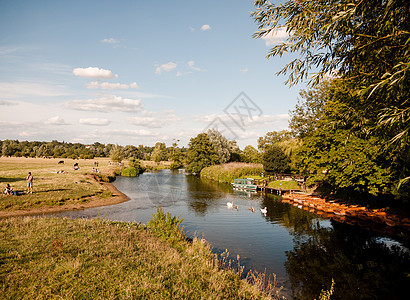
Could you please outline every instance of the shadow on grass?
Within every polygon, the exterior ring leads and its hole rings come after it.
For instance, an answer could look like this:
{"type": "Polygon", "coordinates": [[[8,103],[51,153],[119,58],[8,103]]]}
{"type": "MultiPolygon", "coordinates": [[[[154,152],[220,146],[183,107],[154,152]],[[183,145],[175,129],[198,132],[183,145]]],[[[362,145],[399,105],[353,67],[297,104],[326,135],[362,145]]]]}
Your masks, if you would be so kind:
{"type": "Polygon", "coordinates": [[[59,189],[51,189],[43,190],[40,192],[46,193],[51,192],[66,191],[70,189],[61,188],[59,189]]]}
{"type": "Polygon", "coordinates": [[[7,182],[7,183],[12,182],[25,181],[25,179],[23,178],[14,178],[0,177],[0,183],[7,182]]]}

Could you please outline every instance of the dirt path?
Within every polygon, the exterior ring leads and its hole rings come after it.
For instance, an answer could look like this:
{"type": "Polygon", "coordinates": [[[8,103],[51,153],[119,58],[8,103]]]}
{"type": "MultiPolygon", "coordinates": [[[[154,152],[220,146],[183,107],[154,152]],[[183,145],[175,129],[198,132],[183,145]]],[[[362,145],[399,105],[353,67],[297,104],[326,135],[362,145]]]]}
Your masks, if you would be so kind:
{"type": "Polygon", "coordinates": [[[17,216],[36,215],[40,215],[60,212],[64,211],[77,210],[88,208],[104,206],[112,205],[124,202],[130,200],[127,196],[118,190],[115,186],[110,183],[99,182],[112,192],[112,197],[110,198],[103,199],[93,196],[89,202],[84,203],[68,204],[56,207],[52,207],[36,208],[24,210],[6,211],[0,211],[0,218],[4,218],[17,216]]]}

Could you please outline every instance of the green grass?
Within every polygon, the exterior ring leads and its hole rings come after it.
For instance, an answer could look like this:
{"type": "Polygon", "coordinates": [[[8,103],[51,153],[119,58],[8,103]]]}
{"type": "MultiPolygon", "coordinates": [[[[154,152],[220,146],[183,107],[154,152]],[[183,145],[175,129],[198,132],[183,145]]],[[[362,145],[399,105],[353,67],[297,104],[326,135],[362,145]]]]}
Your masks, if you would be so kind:
{"type": "Polygon", "coordinates": [[[133,223],[115,222],[98,219],[39,218],[31,217],[5,219],[0,221],[0,291],[2,299],[183,299],[270,299],[259,290],[257,286],[240,279],[239,275],[230,270],[221,267],[219,262],[212,253],[209,244],[199,239],[188,241],[176,227],[178,221],[159,212],[149,226],[133,223]]]}
{"type": "Polygon", "coordinates": [[[268,187],[279,189],[280,188],[286,190],[297,190],[301,189],[301,188],[298,182],[294,181],[277,180],[277,181],[270,182],[268,185],[268,187]]]}
{"type": "Polygon", "coordinates": [[[211,179],[212,180],[225,183],[232,183],[235,178],[254,177],[260,176],[263,171],[263,167],[261,164],[243,163],[228,163],[226,164],[216,165],[208,167],[203,169],[200,174],[201,178],[211,179]]]}
{"type": "Polygon", "coordinates": [[[89,201],[94,197],[105,198],[113,196],[106,188],[91,178],[87,177],[86,173],[90,173],[93,167],[94,161],[99,161],[100,165],[98,168],[102,173],[99,174],[112,172],[107,159],[84,160],[58,159],[0,157],[0,187],[1,191],[0,202],[0,210],[6,210],[4,211],[47,207],[54,206],[60,206],[70,203],[83,203],[89,201]],[[29,171],[34,175],[33,187],[34,194],[26,194],[19,196],[8,196],[3,194],[5,186],[8,182],[15,190],[27,192],[25,177],[29,171]],[[74,170],[72,165],[76,162],[80,165],[80,170],[74,170]],[[58,164],[58,160],[64,160],[65,164],[58,164]],[[59,174],[55,172],[65,170],[65,173],[59,174]]]}

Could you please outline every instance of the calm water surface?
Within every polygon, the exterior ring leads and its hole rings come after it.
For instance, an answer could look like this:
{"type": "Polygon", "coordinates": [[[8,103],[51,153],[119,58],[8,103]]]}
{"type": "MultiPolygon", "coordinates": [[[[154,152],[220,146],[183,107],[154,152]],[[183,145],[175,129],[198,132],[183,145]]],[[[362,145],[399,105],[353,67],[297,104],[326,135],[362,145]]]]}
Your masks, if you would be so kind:
{"type": "Polygon", "coordinates": [[[281,202],[279,196],[246,193],[233,191],[230,186],[202,180],[193,176],[187,176],[182,173],[164,170],[159,172],[145,173],[136,178],[118,177],[114,183],[117,188],[128,196],[131,200],[117,205],[87,209],[81,211],[65,212],[58,215],[74,217],[102,217],[113,220],[147,223],[156,211],[156,207],[161,206],[167,211],[183,219],[184,230],[189,237],[203,237],[212,245],[214,252],[221,253],[227,249],[233,259],[240,255],[240,264],[245,267],[245,274],[251,269],[276,275],[280,285],[284,286],[283,294],[288,298],[301,299],[313,299],[318,297],[321,289],[330,287],[331,278],[335,279],[335,299],[402,299],[403,295],[407,294],[410,281],[409,237],[402,234],[393,237],[361,228],[324,219],[316,215],[281,202]],[[228,209],[226,202],[233,202],[239,209],[228,209]],[[265,216],[259,210],[266,206],[269,212],[265,216]],[[248,207],[255,207],[254,214],[248,207]]]}

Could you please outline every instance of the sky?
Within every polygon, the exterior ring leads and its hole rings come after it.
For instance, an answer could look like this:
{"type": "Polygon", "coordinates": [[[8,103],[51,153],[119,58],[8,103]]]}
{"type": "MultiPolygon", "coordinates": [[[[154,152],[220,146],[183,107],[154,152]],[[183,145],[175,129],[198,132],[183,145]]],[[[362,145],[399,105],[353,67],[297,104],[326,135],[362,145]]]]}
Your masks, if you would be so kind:
{"type": "Polygon", "coordinates": [[[110,1],[56,1],[0,0],[0,140],[60,141],[90,144],[97,142],[108,144],[153,146],[157,142],[165,142],[168,147],[176,141],[181,146],[187,146],[191,138],[211,128],[217,129],[227,138],[236,140],[241,149],[248,145],[256,146],[258,137],[263,136],[268,132],[288,129],[289,112],[297,102],[300,90],[307,88],[302,84],[290,87],[284,84],[286,77],[275,74],[291,60],[291,55],[270,59],[265,58],[271,46],[286,39],[285,31],[262,39],[251,38],[257,27],[250,14],[254,10],[253,1],[238,0],[180,1],[128,1],[124,0],[110,1]]]}

